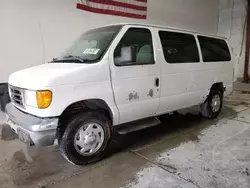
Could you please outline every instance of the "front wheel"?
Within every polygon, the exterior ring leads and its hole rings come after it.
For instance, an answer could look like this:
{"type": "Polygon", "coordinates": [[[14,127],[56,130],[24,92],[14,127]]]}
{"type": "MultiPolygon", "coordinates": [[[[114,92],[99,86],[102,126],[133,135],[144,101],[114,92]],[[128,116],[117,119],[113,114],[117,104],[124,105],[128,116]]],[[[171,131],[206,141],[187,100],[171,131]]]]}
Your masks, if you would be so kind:
{"type": "Polygon", "coordinates": [[[223,100],[223,95],[221,91],[217,90],[212,90],[209,95],[207,99],[201,106],[201,112],[204,117],[212,119],[212,118],[216,118],[220,113],[222,108],[223,100]]]}
{"type": "Polygon", "coordinates": [[[100,113],[94,112],[85,112],[87,113],[80,114],[76,116],[69,122],[61,140],[59,144],[60,151],[64,158],[65,158],[70,162],[76,165],[83,165],[100,160],[105,154],[111,136],[110,133],[110,128],[108,124],[109,120],[106,116],[100,113]]]}

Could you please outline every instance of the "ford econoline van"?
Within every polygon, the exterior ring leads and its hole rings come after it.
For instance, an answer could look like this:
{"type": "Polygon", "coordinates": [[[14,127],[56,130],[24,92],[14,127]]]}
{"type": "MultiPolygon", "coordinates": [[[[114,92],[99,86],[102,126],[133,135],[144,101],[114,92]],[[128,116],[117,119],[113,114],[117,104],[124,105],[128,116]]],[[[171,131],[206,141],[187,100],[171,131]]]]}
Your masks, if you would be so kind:
{"type": "Polygon", "coordinates": [[[233,59],[226,40],[219,37],[178,29],[157,26],[133,24],[118,24],[94,29],[85,33],[67,50],[49,63],[19,71],[12,74],[9,79],[9,90],[11,103],[6,106],[6,110],[11,128],[16,132],[20,139],[30,145],[41,146],[48,146],[58,143],[62,154],[67,160],[76,165],[82,165],[99,160],[104,156],[114,131],[124,134],[160,124],[160,121],[157,116],[196,105],[200,106],[201,114],[208,118],[216,118],[220,113],[223,102],[223,97],[232,91],[233,71],[233,59]]]}

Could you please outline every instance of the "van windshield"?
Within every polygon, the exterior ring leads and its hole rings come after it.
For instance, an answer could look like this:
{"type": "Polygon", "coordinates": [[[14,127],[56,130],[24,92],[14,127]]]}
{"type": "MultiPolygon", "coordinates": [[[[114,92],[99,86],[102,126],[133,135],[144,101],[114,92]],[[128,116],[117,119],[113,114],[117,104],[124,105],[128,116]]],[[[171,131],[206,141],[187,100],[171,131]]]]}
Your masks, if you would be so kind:
{"type": "Polygon", "coordinates": [[[51,63],[61,62],[70,63],[68,62],[77,63],[93,63],[99,61],[102,57],[117,34],[120,30],[121,29],[121,25],[116,25],[118,26],[109,26],[91,30],[85,33],[67,50],[60,56],[59,57],[54,59],[51,63]]]}

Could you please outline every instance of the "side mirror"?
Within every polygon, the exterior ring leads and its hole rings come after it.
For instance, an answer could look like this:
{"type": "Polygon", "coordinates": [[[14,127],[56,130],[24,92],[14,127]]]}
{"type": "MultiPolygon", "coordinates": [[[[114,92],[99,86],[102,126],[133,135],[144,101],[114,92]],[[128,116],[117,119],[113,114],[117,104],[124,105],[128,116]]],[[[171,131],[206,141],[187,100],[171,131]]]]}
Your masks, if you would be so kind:
{"type": "Polygon", "coordinates": [[[132,63],[136,62],[136,51],[135,47],[131,46],[125,46],[127,47],[122,47],[121,50],[120,56],[116,57],[115,58],[115,64],[119,66],[124,66],[134,64],[132,63]]]}

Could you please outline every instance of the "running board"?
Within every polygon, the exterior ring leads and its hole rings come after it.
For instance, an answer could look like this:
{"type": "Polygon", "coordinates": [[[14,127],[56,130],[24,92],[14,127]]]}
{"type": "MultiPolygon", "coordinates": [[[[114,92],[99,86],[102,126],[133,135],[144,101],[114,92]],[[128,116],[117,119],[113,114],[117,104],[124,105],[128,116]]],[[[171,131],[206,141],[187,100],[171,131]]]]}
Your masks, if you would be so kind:
{"type": "Polygon", "coordinates": [[[124,124],[116,126],[113,128],[120,134],[126,134],[137,131],[151,127],[158,125],[161,123],[159,119],[156,117],[150,117],[152,118],[148,118],[140,120],[139,120],[124,124]]]}

